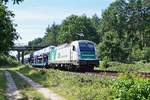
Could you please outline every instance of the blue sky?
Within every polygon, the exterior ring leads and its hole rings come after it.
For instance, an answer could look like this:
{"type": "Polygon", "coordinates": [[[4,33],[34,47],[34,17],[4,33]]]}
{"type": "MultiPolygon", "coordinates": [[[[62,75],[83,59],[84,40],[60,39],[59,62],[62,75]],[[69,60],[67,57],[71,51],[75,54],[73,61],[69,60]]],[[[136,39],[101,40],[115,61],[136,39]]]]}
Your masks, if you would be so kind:
{"type": "Polygon", "coordinates": [[[64,19],[72,14],[79,15],[85,14],[90,17],[95,14],[97,14],[100,18],[102,10],[106,9],[109,5],[109,4],[113,2],[115,0],[25,0],[19,5],[14,5],[10,2],[8,5],[8,9],[12,11],[15,15],[14,21],[18,26],[16,27],[17,31],[22,38],[14,42],[19,43],[23,43],[27,44],[29,40],[30,41],[38,37],[43,37],[47,26],[52,24],[54,21],[56,24],[60,24],[62,21],[64,19]]]}

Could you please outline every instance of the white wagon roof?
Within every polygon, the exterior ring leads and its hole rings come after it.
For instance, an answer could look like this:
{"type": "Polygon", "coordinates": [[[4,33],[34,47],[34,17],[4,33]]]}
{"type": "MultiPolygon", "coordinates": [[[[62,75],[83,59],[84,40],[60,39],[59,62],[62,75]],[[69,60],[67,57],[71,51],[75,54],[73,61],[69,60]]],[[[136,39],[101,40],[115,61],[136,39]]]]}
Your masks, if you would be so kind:
{"type": "Polygon", "coordinates": [[[55,48],[59,49],[64,48],[68,46],[70,44],[66,43],[61,45],[60,45],[55,48]]]}
{"type": "Polygon", "coordinates": [[[40,50],[34,52],[33,55],[33,56],[37,56],[48,53],[48,51],[49,53],[51,49],[55,47],[56,46],[50,46],[45,48],[44,48],[40,50]]]}

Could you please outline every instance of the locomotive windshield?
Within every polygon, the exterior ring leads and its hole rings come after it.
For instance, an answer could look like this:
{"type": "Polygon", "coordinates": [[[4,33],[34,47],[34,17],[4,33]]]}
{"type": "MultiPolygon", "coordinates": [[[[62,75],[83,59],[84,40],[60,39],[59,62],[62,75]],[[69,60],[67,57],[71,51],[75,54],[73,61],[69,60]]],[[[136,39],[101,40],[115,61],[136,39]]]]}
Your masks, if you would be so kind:
{"type": "Polygon", "coordinates": [[[90,43],[79,43],[80,52],[81,51],[95,51],[94,44],[90,43]]]}

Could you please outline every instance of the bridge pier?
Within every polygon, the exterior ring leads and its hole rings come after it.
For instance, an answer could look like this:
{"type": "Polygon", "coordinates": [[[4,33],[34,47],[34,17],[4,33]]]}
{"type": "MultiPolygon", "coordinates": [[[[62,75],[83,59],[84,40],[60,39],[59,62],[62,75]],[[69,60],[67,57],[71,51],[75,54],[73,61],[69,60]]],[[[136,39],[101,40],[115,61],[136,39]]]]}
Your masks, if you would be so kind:
{"type": "Polygon", "coordinates": [[[17,58],[19,62],[20,60],[20,51],[18,51],[18,53],[17,58]]]}
{"type": "Polygon", "coordinates": [[[18,61],[20,61],[23,65],[24,63],[24,51],[18,51],[18,53],[17,57],[18,61]]]}
{"type": "Polygon", "coordinates": [[[24,51],[22,51],[22,60],[21,61],[23,65],[24,63],[24,51]]]}
{"type": "Polygon", "coordinates": [[[39,50],[48,46],[34,46],[36,47],[25,45],[19,45],[21,44],[15,46],[9,49],[12,51],[17,51],[18,52],[17,57],[18,61],[20,61],[23,65],[24,63],[24,51],[32,51],[39,50]]]}

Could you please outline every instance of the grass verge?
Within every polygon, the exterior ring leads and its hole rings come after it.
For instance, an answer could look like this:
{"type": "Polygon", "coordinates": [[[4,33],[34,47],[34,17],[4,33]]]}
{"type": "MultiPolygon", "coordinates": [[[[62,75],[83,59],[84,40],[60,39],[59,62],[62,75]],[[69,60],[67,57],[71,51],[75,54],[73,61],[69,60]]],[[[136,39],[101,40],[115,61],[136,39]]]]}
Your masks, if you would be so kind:
{"type": "Polygon", "coordinates": [[[150,71],[150,63],[134,62],[136,63],[131,64],[116,62],[109,62],[108,65],[108,67],[106,68],[100,66],[100,69],[103,70],[115,71],[126,72],[132,72],[135,71],[133,72],[142,71],[150,71]]]}
{"type": "Polygon", "coordinates": [[[22,73],[33,79],[35,81],[52,90],[60,95],[64,97],[68,100],[96,100],[100,98],[102,99],[100,100],[110,100],[112,99],[111,94],[112,94],[112,90],[110,89],[112,82],[113,84],[113,79],[107,78],[101,78],[94,76],[79,74],[70,72],[66,72],[62,71],[49,69],[49,70],[34,70],[30,68],[24,67],[25,68],[18,70],[22,73]]]}
{"type": "Polygon", "coordinates": [[[5,95],[6,91],[6,80],[4,74],[4,72],[2,70],[0,73],[0,100],[6,100],[6,93],[5,95]]]}
{"type": "Polygon", "coordinates": [[[23,98],[23,100],[48,100],[46,99],[45,99],[43,95],[30,86],[25,80],[21,79],[22,78],[15,73],[16,72],[11,71],[12,76],[17,86],[17,87],[21,94],[23,98]]]}
{"type": "Polygon", "coordinates": [[[79,73],[66,72],[62,71],[49,69],[47,70],[39,70],[31,68],[27,67],[22,67],[19,71],[33,79],[35,81],[43,85],[44,86],[49,88],[60,95],[64,96],[66,99],[67,100],[115,100],[150,100],[150,79],[146,79],[139,77],[135,74],[131,73],[125,73],[121,75],[117,78],[116,79],[112,79],[107,77],[102,78],[92,75],[79,74],[79,73]]]}

